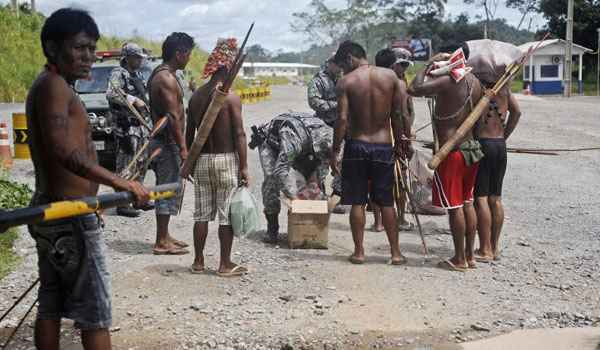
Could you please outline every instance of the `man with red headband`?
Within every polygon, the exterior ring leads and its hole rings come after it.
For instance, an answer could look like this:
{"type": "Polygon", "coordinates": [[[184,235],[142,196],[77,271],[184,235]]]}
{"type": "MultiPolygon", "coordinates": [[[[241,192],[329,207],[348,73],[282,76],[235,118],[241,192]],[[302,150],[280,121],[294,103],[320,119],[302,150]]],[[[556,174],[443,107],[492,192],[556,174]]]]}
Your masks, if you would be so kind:
{"type": "MultiPolygon", "coordinates": [[[[195,165],[194,176],[195,193],[194,238],[195,258],[190,270],[193,273],[203,273],[205,269],[203,252],[208,232],[208,222],[214,220],[218,214],[219,224],[218,234],[221,246],[220,265],[216,274],[223,277],[239,276],[248,272],[246,268],[231,262],[230,257],[233,240],[233,231],[229,219],[229,211],[227,200],[231,192],[239,185],[249,186],[247,159],[246,138],[241,113],[241,102],[239,96],[229,93],[195,165]]],[[[219,39],[205,66],[203,78],[211,77],[208,82],[195,91],[189,103],[186,132],[186,143],[189,150],[193,142],[196,131],[199,126],[215,92],[226,78],[238,51],[235,38],[219,39]]]]}

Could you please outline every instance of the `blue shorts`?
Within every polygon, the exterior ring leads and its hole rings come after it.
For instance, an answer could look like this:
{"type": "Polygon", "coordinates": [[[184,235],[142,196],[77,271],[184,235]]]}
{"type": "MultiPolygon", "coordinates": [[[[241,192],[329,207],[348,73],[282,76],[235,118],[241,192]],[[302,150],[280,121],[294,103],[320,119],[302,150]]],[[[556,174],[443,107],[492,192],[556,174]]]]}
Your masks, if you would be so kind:
{"type": "MultiPolygon", "coordinates": [[[[153,141],[150,147],[150,153],[159,147],[163,151],[152,161],[152,169],[155,173],[156,181],[156,185],[160,185],[165,184],[179,182],[181,181],[180,170],[182,163],[180,156],[180,147],[173,143],[165,143],[158,141],[153,141]]],[[[157,215],[177,215],[179,211],[180,196],[183,194],[178,192],[178,195],[168,199],[163,199],[155,201],[155,210],[157,215]]]]}
{"type": "Polygon", "coordinates": [[[71,219],[59,220],[48,223],[31,226],[30,231],[36,242],[40,283],[38,294],[39,302],[37,320],[59,320],[64,317],[75,321],[75,327],[83,330],[106,329],[110,327],[112,322],[111,307],[111,286],[110,277],[105,259],[105,252],[106,248],[102,235],[102,229],[98,218],[95,214],[91,214],[71,219]],[[57,254],[57,252],[67,252],[67,254],[57,254]]]}
{"type": "Polygon", "coordinates": [[[394,184],[394,152],[392,144],[378,144],[355,140],[348,140],[345,145],[342,166],[342,205],[365,205],[370,197],[373,202],[383,207],[389,207],[394,206],[393,188],[394,184]],[[369,182],[371,185],[369,190],[369,182]]]}

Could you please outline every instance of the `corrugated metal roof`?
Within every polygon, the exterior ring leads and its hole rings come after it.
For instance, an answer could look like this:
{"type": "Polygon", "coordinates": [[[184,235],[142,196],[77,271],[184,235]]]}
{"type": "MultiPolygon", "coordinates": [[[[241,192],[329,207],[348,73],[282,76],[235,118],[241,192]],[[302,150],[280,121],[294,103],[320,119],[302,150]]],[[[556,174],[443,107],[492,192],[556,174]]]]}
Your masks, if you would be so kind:
{"type": "MultiPolygon", "coordinates": [[[[565,40],[561,39],[549,39],[551,40],[547,40],[540,44],[539,49],[557,44],[566,45],[567,43],[565,40]]],[[[517,47],[524,53],[526,53],[529,49],[530,47],[534,47],[540,42],[538,41],[533,41],[535,42],[530,42],[523,44],[517,47]]],[[[585,53],[594,51],[590,49],[576,44],[573,44],[573,48],[575,52],[575,50],[583,51],[585,53]]]]}

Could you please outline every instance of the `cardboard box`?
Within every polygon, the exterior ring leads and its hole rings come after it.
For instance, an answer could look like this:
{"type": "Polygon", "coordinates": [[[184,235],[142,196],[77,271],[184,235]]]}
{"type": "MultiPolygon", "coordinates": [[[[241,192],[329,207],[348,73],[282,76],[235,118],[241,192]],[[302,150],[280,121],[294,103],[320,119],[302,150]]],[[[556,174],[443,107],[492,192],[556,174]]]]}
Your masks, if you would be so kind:
{"type": "Polygon", "coordinates": [[[328,230],[329,218],[328,201],[324,200],[294,200],[291,204],[288,214],[288,242],[289,248],[294,249],[298,248],[307,249],[328,249],[328,230]]]}

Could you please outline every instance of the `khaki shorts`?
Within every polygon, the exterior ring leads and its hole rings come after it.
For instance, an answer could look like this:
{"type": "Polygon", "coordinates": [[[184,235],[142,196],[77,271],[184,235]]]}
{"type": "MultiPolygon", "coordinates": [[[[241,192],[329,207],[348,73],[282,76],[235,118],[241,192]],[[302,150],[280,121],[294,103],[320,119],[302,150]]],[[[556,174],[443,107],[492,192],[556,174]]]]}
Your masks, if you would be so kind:
{"type": "Polygon", "coordinates": [[[215,220],[218,213],[219,225],[230,225],[229,220],[229,209],[227,201],[231,192],[239,185],[239,161],[237,153],[221,153],[217,154],[202,154],[196,163],[194,174],[195,192],[195,205],[194,222],[206,222],[215,220]]]}

